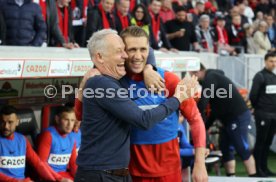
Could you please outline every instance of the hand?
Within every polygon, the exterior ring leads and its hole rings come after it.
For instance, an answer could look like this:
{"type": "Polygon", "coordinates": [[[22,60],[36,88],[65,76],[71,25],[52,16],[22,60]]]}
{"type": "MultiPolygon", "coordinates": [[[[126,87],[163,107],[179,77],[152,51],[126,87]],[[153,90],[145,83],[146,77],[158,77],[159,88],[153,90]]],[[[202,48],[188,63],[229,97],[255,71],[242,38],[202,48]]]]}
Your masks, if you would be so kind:
{"type": "Polygon", "coordinates": [[[197,77],[193,75],[192,77],[189,75],[187,73],[183,80],[180,81],[177,86],[175,90],[174,98],[175,96],[179,101],[180,103],[187,99],[192,98],[195,96],[198,91],[198,85],[197,77]]]}
{"type": "Polygon", "coordinates": [[[180,52],[176,49],[174,48],[173,48],[171,48],[170,51],[176,53],[180,52]]]}
{"type": "Polygon", "coordinates": [[[183,36],[184,36],[184,31],[178,30],[180,31],[176,31],[174,34],[174,37],[179,38],[183,36]]]}
{"type": "Polygon", "coordinates": [[[79,44],[77,43],[72,44],[74,45],[74,48],[80,48],[79,44]]]}
{"type": "Polygon", "coordinates": [[[205,159],[210,153],[210,151],[207,147],[205,150],[205,159]]]}
{"type": "Polygon", "coordinates": [[[167,53],[169,52],[169,50],[163,47],[158,50],[165,53],[167,53]]]}
{"type": "Polygon", "coordinates": [[[61,182],[72,182],[74,181],[68,178],[62,178],[61,182]]]}
{"type": "Polygon", "coordinates": [[[192,176],[192,181],[195,182],[208,182],[208,176],[205,164],[204,162],[200,163],[195,162],[194,165],[192,176]]]}
{"type": "Polygon", "coordinates": [[[146,87],[151,91],[156,93],[164,90],[165,88],[164,80],[160,75],[159,73],[154,70],[153,71],[152,65],[146,65],[143,72],[144,80],[146,87]]]}
{"type": "Polygon", "coordinates": [[[82,93],[86,83],[88,79],[97,75],[101,75],[101,73],[97,70],[99,69],[92,68],[88,70],[85,74],[80,84],[78,91],[78,98],[81,102],[82,100],[82,95],[83,97],[82,93]]]}
{"type": "Polygon", "coordinates": [[[73,49],[74,48],[74,44],[72,43],[64,43],[62,46],[65,48],[69,49],[73,49]]]}

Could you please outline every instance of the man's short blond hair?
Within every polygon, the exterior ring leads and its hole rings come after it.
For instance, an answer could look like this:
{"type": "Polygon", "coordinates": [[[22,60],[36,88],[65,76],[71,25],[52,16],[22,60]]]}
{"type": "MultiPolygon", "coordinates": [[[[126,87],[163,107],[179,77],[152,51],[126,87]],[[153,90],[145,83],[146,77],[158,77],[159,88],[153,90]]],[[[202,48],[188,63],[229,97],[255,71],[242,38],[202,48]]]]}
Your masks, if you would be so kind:
{"type": "Polygon", "coordinates": [[[126,37],[145,37],[149,42],[149,37],[147,33],[140,27],[136,26],[130,26],[128,27],[121,32],[120,35],[123,40],[124,41],[126,37]]]}

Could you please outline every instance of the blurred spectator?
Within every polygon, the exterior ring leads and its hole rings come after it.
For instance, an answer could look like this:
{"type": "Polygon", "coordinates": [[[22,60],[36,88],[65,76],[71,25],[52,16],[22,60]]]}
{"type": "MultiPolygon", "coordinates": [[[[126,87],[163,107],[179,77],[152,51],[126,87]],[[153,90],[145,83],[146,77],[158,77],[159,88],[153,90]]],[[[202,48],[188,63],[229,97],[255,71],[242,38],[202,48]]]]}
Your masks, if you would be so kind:
{"type": "Polygon", "coordinates": [[[163,22],[159,15],[161,7],[161,1],[159,0],[152,0],[149,9],[149,13],[151,17],[151,29],[150,38],[151,48],[165,52],[167,52],[168,50],[175,51],[176,51],[172,46],[168,39],[167,38],[166,33],[163,22]]]}
{"type": "Polygon", "coordinates": [[[239,7],[238,5],[240,12],[240,14],[244,15],[247,19],[248,21],[248,23],[252,24],[253,22],[252,20],[254,17],[255,16],[253,10],[252,11],[251,7],[248,6],[248,0],[244,0],[243,3],[239,4],[239,7]]]}
{"type": "Polygon", "coordinates": [[[255,21],[253,23],[253,28],[255,32],[258,28],[260,22],[264,20],[264,16],[262,12],[260,11],[258,12],[257,12],[255,21]]]}
{"type": "Polygon", "coordinates": [[[218,50],[217,52],[221,53],[225,53],[221,51],[226,51],[226,54],[230,54],[234,55],[236,54],[235,49],[235,48],[230,46],[229,43],[227,31],[225,28],[225,18],[223,16],[219,16],[216,18],[216,22],[215,31],[218,43],[218,50]]]}
{"type": "Polygon", "coordinates": [[[150,0],[130,0],[130,5],[129,12],[133,12],[135,6],[140,5],[138,4],[142,4],[147,7],[148,7],[150,3],[150,0]]]}
{"type": "Polygon", "coordinates": [[[246,36],[247,47],[246,48],[245,52],[249,54],[257,54],[258,47],[255,43],[253,37],[254,30],[253,25],[247,24],[245,24],[244,27],[245,32],[246,36]]]}
{"type": "Polygon", "coordinates": [[[29,46],[41,46],[46,40],[46,25],[43,19],[41,9],[38,4],[34,3],[30,0],[7,0],[1,4],[0,11],[2,10],[4,19],[6,23],[6,45],[29,46]]]}
{"type": "Polygon", "coordinates": [[[171,0],[161,0],[162,4],[160,12],[160,16],[164,24],[165,22],[166,24],[166,22],[175,18],[175,14],[172,7],[172,3],[171,0]]]}
{"type": "Polygon", "coordinates": [[[192,4],[190,0],[172,0],[172,6],[174,11],[176,11],[177,7],[180,6],[181,6],[187,9],[188,10],[192,9],[193,8],[192,4]]]}
{"type": "Polygon", "coordinates": [[[236,50],[234,50],[238,53],[241,53],[242,51],[242,49],[246,49],[247,44],[246,43],[246,38],[244,30],[241,24],[241,17],[240,15],[236,15],[232,17],[232,23],[231,25],[227,27],[227,31],[229,40],[229,44],[232,46],[236,47],[236,50]]]}
{"type": "Polygon", "coordinates": [[[227,27],[230,26],[232,22],[232,18],[237,15],[240,15],[241,19],[241,25],[242,27],[245,23],[249,23],[248,22],[247,16],[246,18],[242,13],[241,15],[240,10],[238,6],[232,6],[234,7],[230,10],[230,14],[226,16],[226,25],[227,27]]]}
{"type": "Polygon", "coordinates": [[[138,4],[140,5],[135,6],[132,13],[131,24],[131,25],[135,25],[140,27],[144,30],[145,30],[148,35],[150,34],[150,22],[151,22],[148,10],[147,9],[143,4],[138,4]]]}
{"type": "Polygon", "coordinates": [[[197,1],[194,9],[192,9],[188,12],[192,14],[191,17],[192,15],[192,22],[194,26],[197,26],[199,23],[199,18],[204,12],[204,1],[200,0],[201,1],[197,1]]]}
{"type": "Polygon", "coordinates": [[[195,50],[199,49],[199,47],[195,33],[195,28],[192,23],[188,22],[187,21],[187,14],[184,7],[178,7],[176,10],[176,18],[173,20],[167,22],[166,24],[167,36],[171,43],[173,47],[179,50],[184,51],[190,51],[193,45],[195,50]]]}
{"type": "Polygon", "coordinates": [[[268,32],[267,30],[269,40],[270,40],[272,48],[276,48],[276,24],[274,20],[272,15],[268,15],[266,18],[266,20],[268,27],[268,32]]]}
{"type": "Polygon", "coordinates": [[[119,33],[130,25],[130,17],[129,13],[130,1],[128,0],[117,0],[116,3],[116,9],[114,14],[115,24],[116,29],[118,33],[119,33]]]}
{"type": "Polygon", "coordinates": [[[85,32],[87,17],[88,0],[71,0],[71,6],[73,19],[72,26],[73,24],[74,40],[82,47],[84,47],[86,45],[85,40],[85,32]]]}
{"type": "Polygon", "coordinates": [[[230,1],[232,0],[217,0],[217,3],[219,11],[226,12],[231,8],[231,2],[230,1]]]}
{"type": "Polygon", "coordinates": [[[199,26],[196,27],[196,32],[197,42],[198,42],[200,46],[203,51],[212,52],[216,49],[217,43],[217,42],[214,30],[210,27],[210,19],[208,15],[202,15],[200,18],[199,26]]]}
{"type": "Polygon", "coordinates": [[[261,71],[257,72],[253,79],[252,87],[250,94],[250,98],[252,105],[255,110],[254,112],[256,124],[257,133],[256,138],[256,142],[254,151],[254,155],[256,160],[256,167],[258,176],[263,177],[272,176],[276,176],[276,174],[270,171],[268,167],[269,148],[272,143],[276,130],[276,112],[275,114],[276,106],[276,92],[275,88],[276,78],[276,53],[271,52],[265,55],[265,66],[261,71]]]}
{"type": "Polygon", "coordinates": [[[206,3],[205,1],[204,8],[204,14],[208,15],[210,19],[211,24],[213,24],[213,21],[215,17],[216,8],[213,6],[211,2],[207,1],[206,3]]]}
{"type": "Polygon", "coordinates": [[[0,11],[0,45],[5,45],[6,31],[6,26],[2,11],[0,11]]]}
{"type": "Polygon", "coordinates": [[[269,14],[271,9],[271,8],[269,4],[269,0],[260,0],[256,7],[255,12],[259,12],[260,11],[264,14],[269,14]]]}
{"type": "Polygon", "coordinates": [[[114,4],[114,0],[102,0],[98,7],[89,7],[87,13],[87,25],[86,40],[88,40],[92,35],[95,32],[102,29],[108,29],[110,28],[115,29],[115,25],[114,18],[112,12],[112,11],[114,4]]]}
{"type": "Polygon", "coordinates": [[[40,5],[42,9],[43,16],[46,21],[47,25],[47,45],[50,46],[62,46],[66,48],[71,49],[75,47],[79,47],[78,44],[73,44],[74,40],[72,26],[72,14],[71,9],[69,6],[69,0],[48,0],[46,1],[40,0],[40,5]]]}
{"type": "Polygon", "coordinates": [[[267,30],[268,26],[267,28],[267,23],[265,21],[261,21],[259,24],[258,30],[255,32],[253,38],[255,43],[258,47],[257,54],[261,54],[264,55],[271,49],[271,45],[270,41],[268,37],[267,30]]]}
{"type": "Polygon", "coordinates": [[[256,11],[255,12],[256,8],[256,7],[258,3],[258,0],[249,0],[249,5],[255,13],[256,11]]]}

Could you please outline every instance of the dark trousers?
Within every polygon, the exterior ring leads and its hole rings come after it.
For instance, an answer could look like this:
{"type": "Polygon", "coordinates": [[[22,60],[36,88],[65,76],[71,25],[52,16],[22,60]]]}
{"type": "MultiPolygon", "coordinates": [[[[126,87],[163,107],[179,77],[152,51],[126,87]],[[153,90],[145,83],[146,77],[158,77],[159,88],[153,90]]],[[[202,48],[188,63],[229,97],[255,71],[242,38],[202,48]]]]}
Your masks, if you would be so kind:
{"type": "Polygon", "coordinates": [[[248,160],[251,155],[248,142],[248,126],[250,123],[251,118],[251,114],[248,110],[233,120],[226,123],[222,129],[221,127],[220,140],[220,148],[222,152],[223,156],[222,158],[223,162],[227,162],[235,159],[234,157],[234,153],[235,149],[236,151],[243,161],[248,160]]]}
{"type": "Polygon", "coordinates": [[[276,131],[276,119],[269,119],[261,117],[256,115],[255,117],[257,134],[256,137],[256,141],[254,151],[254,155],[256,164],[256,168],[258,172],[265,172],[268,170],[267,163],[268,158],[269,148],[272,143],[273,138],[276,131]]]}
{"type": "Polygon", "coordinates": [[[112,175],[107,173],[103,171],[97,170],[84,170],[78,169],[75,177],[74,182],[132,182],[130,175],[126,176],[125,177],[112,175]]]}

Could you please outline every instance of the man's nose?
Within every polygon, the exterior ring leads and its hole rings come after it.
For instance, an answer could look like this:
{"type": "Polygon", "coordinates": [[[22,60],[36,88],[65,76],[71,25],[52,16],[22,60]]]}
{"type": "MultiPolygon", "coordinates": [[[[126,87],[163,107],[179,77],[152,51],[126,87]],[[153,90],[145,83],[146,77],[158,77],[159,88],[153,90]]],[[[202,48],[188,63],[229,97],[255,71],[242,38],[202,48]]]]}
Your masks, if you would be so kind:
{"type": "Polygon", "coordinates": [[[122,57],[126,59],[127,57],[128,59],[128,53],[127,55],[126,51],[123,51],[122,57]]]}
{"type": "Polygon", "coordinates": [[[142,55],[140,51],[137,51],[134,56],[135,59],[141,59],[142,57],[142,55]]]}

